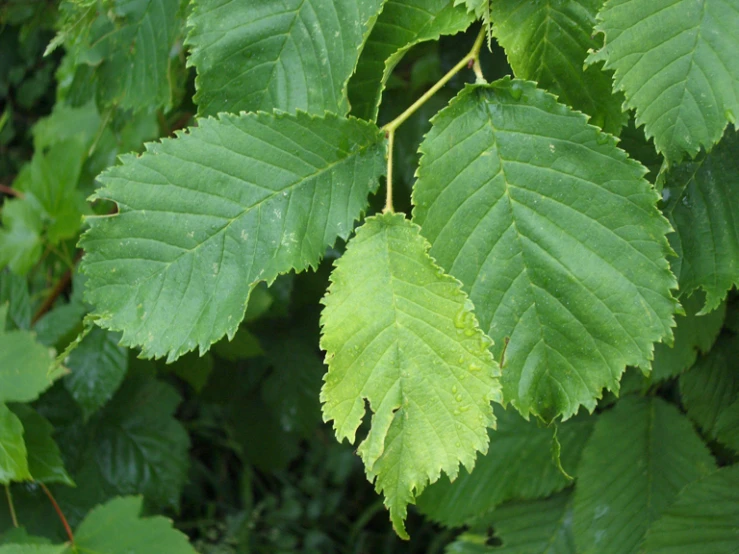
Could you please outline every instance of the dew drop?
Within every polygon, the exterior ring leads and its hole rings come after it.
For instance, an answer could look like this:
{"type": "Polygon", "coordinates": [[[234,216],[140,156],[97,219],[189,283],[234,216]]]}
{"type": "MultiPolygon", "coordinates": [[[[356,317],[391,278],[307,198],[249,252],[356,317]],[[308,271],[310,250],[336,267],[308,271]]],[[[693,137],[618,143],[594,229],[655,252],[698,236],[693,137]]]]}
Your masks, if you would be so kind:
{"type": "Polygon", "coordinates": [[[475,335],[475,333],[474,329],[471,329],[469,328],[464,331],[464,335],[468,337],[471,337],[475,335]]]}
{"type": "Polygon", "coordinates": [[[467,313],[463,308],[455,315],[454,319],[454,323],[455,327],[459,329],[463,329],[466,325],[467,317],[467,313]]]}
{"type": "Polygon", "coordinates": [[[480,371],[482,368],[479,364],[473,363],[472,362],[469,366],[469,371],[474,372],[480,371]]]}
{"type": "Polygon", "coordinates": [[[458,409],[454,409],[456,410],[453,410],[453,415],[457,416],[460,415],[460,411],[458,409]]]}
{"type": "Polygon", "coordinates": [[[464,362],[464,356],[460,356],[458,360],[458,363],[461,364],[464,362]]]}
{"type": "Polygon", "coordinates": [[[604,133],[597,133],[596,138],[596,140],[597,144],[602,145],[607,143],[608,141],[608,135],[604,133]]]}
{"type": "Polygon", "coordinates": [[[509,90],[511,95],[514,100],[519,100],[523,93],[523,91],[520,87],[514,86],[509,90]]]}
{"type": "Polygon", "coordinates": [[[461,402],[463,399],[462,395],[460,394],[458,394],[455,398],[455,399],[457,402],[461,402]]]}

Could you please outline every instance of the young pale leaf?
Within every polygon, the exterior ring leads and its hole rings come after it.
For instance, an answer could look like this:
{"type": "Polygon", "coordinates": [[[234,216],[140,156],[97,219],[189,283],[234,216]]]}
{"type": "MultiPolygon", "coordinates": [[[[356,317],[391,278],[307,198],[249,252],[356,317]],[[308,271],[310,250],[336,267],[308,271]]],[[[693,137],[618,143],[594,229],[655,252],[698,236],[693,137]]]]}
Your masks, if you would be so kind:
{"type": "Polygon", "coordinates": [[[578,552],[589,552],[625,554],[638,552],[647,528],[669,505],[683,486],[715,470],[715,461],[690,422],[673,406],[658,398],[627,397],[623,399],[609,412],[602,414],[584,451],[578,471],[578,479],[574,499],[574,531],[578,552]]]}
{"type": "Polygon", "coordinates": [[[80,241],[86,252],[80,268],[88,277],[87,296],[102,327],[123,332],[122,345],[141,346],[144,357],[168,356],[169,361],[199,346],[202,353],[225,334],[232,338],[242,318],[251,289],[260,281],[272,282],[278,274],[317,265],[327,246],[350,233],[355,219],[362,213],[384,170],[385,138],[373,124],[329,115],[319,118],[304,114],[261,114],[223,115],[218,119],[205,119],[188,133],[147,146],[147,152],[140,157],[124,156],[122,165],[111,168],[98,179],[105,185],[95,196],[117,202],[119,215],[90,219],[91,228],[80,241]]]}
{"type": "Polygon", "coordinates": [[[0,402],[0,484],[7,484],[12,481],[23,481],[32,479],[28,466],[27,451],[23,436],[23,427],[21,422],[15,414],[4,404],[0,402]]]}
{"type": "Polygon", "coordinates": [[[23,425],[23,437],[28,455],[28,469],[34,481],[45,483],[59,483],[74,487],[74,483],[67,473],[58,447],[52,437],[54,429],[48,420],[39,414],[35,410],[24,404],[14,404],[13,411],[23,425]]]}
{"type": "Polygon", "coordinates": [[[83,553],[110,554],[196,554],[183,533],[173,528],[171,520],[160,516],[140,518],[143,501],[142,497],[123,497],[114,499],[90,512],[75,532],[75,543],[76,551],[83,553]]]}
{"type": "Polygon", "coordinates": [[[444,35],[452,35],[464,30],[474,21],[474,16],[462,7],[453,4],[452,0],[387,0],[381,13],[368,38],[355,72],[348,86],[348,91],[352,114],[364,119],[376,120],[381,97],[386,83],[395,66],[411,47],[422,42],[435,40],[444,35]]]}
{"type": "Polygon", "coordinates": [[[197,68],[195,101],[201,115],[214,115],[221,111],[231,112],[279,109],[289,111],[298,109],[320,114],[326,111],[343,114],[348,112],[346,84],[354,70],[365,40],[385,0],[289,0],[278,2],[270,0],[195,0],[193,10],[188,20],[190,31],[186,42],[192,47],[188,63],[197,68]]]}
{"type": "Polygon", "coordinates": [[[421,147],[422,157],[413,194],[415,206],[413,217],[432,244],[431,255],[450,273],[462,281],[476,309],[482,327],[495,342],[494,354],[501,356],[508,337],[502,376],[504,395],[526,418],[530,413],[549,420],[561,414],[565,419],[575,414],[581,405],[592,411],[604,387],[617,391],[619,378],[628,364],[648,369],[654,341],[670,338],[676,301],[671,294],[675,281],[666,258],[669,248],[665,235],[671,228],[655,207],[659,196],[642,177],[645,169],[616,147],[614,138],[587,124],[585,116],[557,103],[553,96],[535,88],[533,83],[505,79],[489,85],[469,86],[433,120],[434,125],[421,147]]]}
{"type": "Polygon", "coordinates": [[[718,423],[724,411],[728,409],[731,404],[735,402],[739,393],[739,374],[736,370],[736,362],[739,358],[739,339],[721,339],[708,354],[700,359],[691,370],[680,376],[679,382],[681,396],[688,415],[710,436],[715,437],[718,427],[718,423]]]}
{"type": "Polygon", "coordinates": [[[676,230],[669,236],[671,243],[679,257],[672,267],[678,278],[681,290],[685,295],[701,287],[706,293],[706,303],[701,313],[706,313],[716,308],[725,297],[728,290],[739,283],[739,154],[739,133],[729,131],[721,142],[708,154],[696,160],[680,164],[666,175],[663,196],[666,200],[664,211],[676,230]]]}
{"type": "Polygon", "coordinates": [[[736,116],[739,112],[739,39],[739,10],[734,0],[608,0],[599,14],[596,30],[605,34],[605,47],[588,57],[587,63],[605,61],[605,68],[615,70],[614,89],[624,91],[626,98],[625,108],[636,108],[636,121],[638,125],[644,124],[647,138],[654,137],[655,147],[670,161],[679,161],[685,153],[695,155],[702,146],[708,149],[720,139],[728,121],[736,125],[736,116]]]}
{"type": "MultiPolygon", "coordinates": [[[[542,426],[533,421],[527,422],[514,409],[504,410],[495,408],[497,422],[496,430],[490,432],[490,445],[487,453],[478,459],[471,474],[464,471],[453,483],[443,479],[430,486],[418,500],[419,510],[432,519],[448,526],[459,526],[476,523],[503,502],[513,499],[530,499],[544,497],[562,489],[571,483],[553,463],[551,449],[555,429],[542,426]]],[[[562,453],[561,463],[566,470],[573,472],[577,466],[582,450],[592,430],[594,418],[580,417],[560,425],[557,434],[562,453]]]]}
{"type": "Polygon", "coordinates": [[[540,86],[559,96],[560,101],[591,116],[590,122],[616,135],[629,117],[621,109],[623,95],[612,93],[611,74],[598,67],[585,68],[584,63],[588,50],[599,46],[592,33],[598,9],[602,6],[604,0],[580,0],[532,2],[522,2],[518,0],[491,0],[493,33],[504,50],[516,77],[538,82],[540,86]]]}
{"type": "Polygon", "coordinates": [[[648,531],[644,551],[648,554],[693,554],[701,552],[713,554],[735,554],[739,543],[739,465],[733,465],[719,470],[705,478],[689,484],[679,494],[676,500],[652,526],[648,531]]]}
{"type": "Polygon", "coordinates": [[[386,214],[367,219],[336,264],[321,320],[323,332],[321,341],[329,368],[321,394],[324,420],[333,420],[337,438],[353,443],[368,402],[373,415],[370,432],[358,448],[370,480],[374,480],[378,492],[382,491],[397,534],[407,538],[403,523],[409,503],[444,471],[453,479],[458,475],[460,462],[471,471],[476,453],[488,450],[488,429],[495,422],[490,401],[502,401],[498,382],[499,370],[488,349],[491,341],[480,331],[469,300],[457,281],[443,272],[428,255],[428,243],[420,236],[418,227],[399,214],[386,214]]]}

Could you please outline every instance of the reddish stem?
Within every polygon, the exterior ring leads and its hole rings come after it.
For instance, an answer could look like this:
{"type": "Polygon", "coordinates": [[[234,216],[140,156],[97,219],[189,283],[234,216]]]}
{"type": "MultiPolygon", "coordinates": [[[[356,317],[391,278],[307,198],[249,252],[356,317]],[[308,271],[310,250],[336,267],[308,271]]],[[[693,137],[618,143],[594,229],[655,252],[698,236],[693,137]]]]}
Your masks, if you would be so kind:
{"type": "Polygon", "coordinates": [[[9,186],[4,184],[0,184],[0,192],[9,196],[13,196],[19,198],[24,198],[24,194],[21,192],[9,186]]]}
{"type": "Polygon", "coordinates": [[[51,503],[58,515],[64,527],[71,544],[74,544],[74,536],[65,516],[52,494],[47,487],[43,483],[39,483],[40,486],[49,499],[51,503]]]}

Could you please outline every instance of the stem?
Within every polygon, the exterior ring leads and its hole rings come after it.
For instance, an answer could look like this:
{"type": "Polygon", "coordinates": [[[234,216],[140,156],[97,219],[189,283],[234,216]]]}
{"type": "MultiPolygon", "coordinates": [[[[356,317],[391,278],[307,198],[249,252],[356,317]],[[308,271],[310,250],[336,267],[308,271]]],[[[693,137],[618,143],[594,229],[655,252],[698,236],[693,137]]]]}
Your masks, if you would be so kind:
{"type": "Polygon", "coordinates": [[[52,308],[55,302],[71,282],[74,265],[82,258],[82,250],[77,255],[73,264],[62,276],[51,291],[41,306],[34,315],[30,324],[34,326],[37,321],[52,308]]]}
{"type": "Polygon", "coordinates": [[[64,527],[68,537],[70,541],[70,543],[74,544],[74,537],[71,529],[62,511],[54,498],[52,494],[47,487],[43,483],[39,483],[40,486],[49,499],[58,515],[64,527]]]}
{"type": "Polygon", "coordinates": [[[486,34],[485,25],[480,31],[469,53],[465,56],[449,71],[417,100],[397,117],[382,127],[388,139],[387,186],[387,194],[385,212],[393,212],[392,196],[393,143],[395,130],[408,119],[437,92],[444,86],[458,73],[466,67],[473,69],[478,82],[485,82],[479,62],[480,53],[486,34]]]}
{"type": "Polygon", "coordinates": [[[9,186],[4,184],[0,184],[0,192],[9,196],[12,196],[23,199],[25,195],[21,192],[9,186]]]}
{"type": "Polygon", "coordinates": [[[6,495],[8,503],[9,509],[10,514],[13,526],[18,529],[19,525],[15,509],[12,496],[9,485],[6,484],[5,487],[6,495]]]}

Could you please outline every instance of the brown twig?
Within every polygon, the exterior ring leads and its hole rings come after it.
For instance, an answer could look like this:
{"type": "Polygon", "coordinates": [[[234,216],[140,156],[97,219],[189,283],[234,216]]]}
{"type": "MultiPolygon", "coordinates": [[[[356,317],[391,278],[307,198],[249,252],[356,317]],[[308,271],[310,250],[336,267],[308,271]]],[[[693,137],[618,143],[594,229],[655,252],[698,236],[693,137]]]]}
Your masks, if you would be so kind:
{"type": "Polygon", "coordinates": [[[0,183],[0,192],[9,196],[12,196],[23,199],[26,196],[22,192],[15,189],[7,185],[0,183]]]}
{"type": "MultiPolygon", "coordinates": [[[[49,311],[50,311],[57,299],[66,289],[71,282],[72,278],[72,269],[68,269],[54,286],[47,297],[32,318],[31,325],[35,325],[41,317],[49,311]]],[[[79,251],[75,258],[75,264],[81,259],[83,252],[79,251]]]]}
{"type": "Polygon", "coordinates": [[[40,486],[49,499],[51,503],[58,515],[64,527],[68,537],[71,543],[74,544],[74,536],[67,520],[58,504],[52,494],[47,487],[43,483],[39,483],[40,486]]]}

